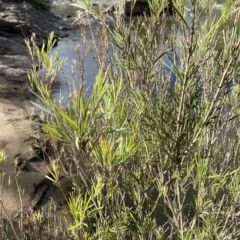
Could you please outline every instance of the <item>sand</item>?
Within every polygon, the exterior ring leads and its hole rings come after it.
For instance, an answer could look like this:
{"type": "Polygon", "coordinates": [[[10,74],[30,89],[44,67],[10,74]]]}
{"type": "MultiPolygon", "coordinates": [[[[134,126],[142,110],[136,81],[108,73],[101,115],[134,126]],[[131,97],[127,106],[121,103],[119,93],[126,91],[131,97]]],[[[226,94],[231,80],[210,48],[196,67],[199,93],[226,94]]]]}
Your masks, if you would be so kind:
{"type": "Polygon", "coordinates": [[[33,206],[36,202],[36,198],[40,198],[36,192],[36,187],[45,180],[45,176],[48,172],[46,163],[42,160],[35,157],[35,154],[31,147],[35,140],[34,136],[38,130],[32,126],[30,121],[26,117],[26,112],[31,110],[31,105],[25,94],[27,90],[26,83],[22,82],[10,81],[0,76],[0,148],[6,151],[7,156],[6,161],[0,164],[0,198],[2,202],[1,217],[4,218],[13,218],[20,212],[25,211],[33,206]],[[20,159],[22,161],[17,165],[16,159],[20,159]],[[22,164],[20,164],[24,162],[24,168],[22,164]]]}

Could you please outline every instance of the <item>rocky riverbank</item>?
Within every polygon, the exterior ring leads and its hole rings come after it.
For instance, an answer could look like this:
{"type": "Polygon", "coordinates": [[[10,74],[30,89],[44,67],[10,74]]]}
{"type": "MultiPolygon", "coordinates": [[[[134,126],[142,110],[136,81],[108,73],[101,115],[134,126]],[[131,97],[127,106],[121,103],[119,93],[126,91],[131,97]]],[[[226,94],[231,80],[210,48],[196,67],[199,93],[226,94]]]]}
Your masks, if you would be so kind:
{"type": "Polygon", "coordinates": [[[65,21],[61,18],[46,11],[37,11],[28,3],[19,4],[8,2],[8,3],[0,1],[0,75],[12,80],[18,79],[26,75],[27,70],[31,68],[33,63],[30,57],[24,41],[25,38],[30,38],[34,32],[35,36],[35,41],[40,47],[52,31],[54,31],[56,40],[57,40],[68,35],[60,29],[70,29],[74,26],[70,23],[65,21]]]}
{"type": "MultiPolygon", "coordinates": [[[[60,29],[70,29],[75,27],[61,18],[45,11],[37,11],[29,4],[18,4],[4,1],[0,1],[0,149],[5,150],[7,156],[6,161],[0,162],[0,220],[4,219],[13,220],[23,213],[39,208],[52,198],[57,201],[62,200],[56,188],[45,176],[48,172],[46,159],[41,158],[33,148],[36,139],[35,135],[40,130],[32,126],[27,117],[29,112],[31,116],[31,106],[28,99],[27,75],[27,71],[32,68],[33,64],[32,60],[28,52],[24,39],[31,37],[33,32],[36,36],[36,42],[40,47],[51,32],[55,31],[55,37],[57,41],[68,35],[60,29]]],[[[2,236],[2,231],[0,231],[0,239],[2,236]]]]}

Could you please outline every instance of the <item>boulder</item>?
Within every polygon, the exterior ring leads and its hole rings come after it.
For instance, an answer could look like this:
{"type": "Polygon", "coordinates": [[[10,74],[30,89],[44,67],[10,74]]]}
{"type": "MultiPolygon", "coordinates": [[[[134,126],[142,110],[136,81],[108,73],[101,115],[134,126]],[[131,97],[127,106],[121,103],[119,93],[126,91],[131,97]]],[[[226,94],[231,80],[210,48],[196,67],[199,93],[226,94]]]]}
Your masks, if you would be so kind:
{"type": "Polygon", "coordinates": [[[141,3],[148,4],[148,0],[138,0],[135,2],[141,3]]]}
{"type": "MultiPolygon", "coordinates": [[[[139,15],[148,14],[150,13],[150,10],[148,0],[137,0],[136,2],[134,1],[128,1],[125,3],[125,7],[124,12],[126,16],[131,16],[129,15],[135,16],[139,15]]],[[[174,14],[174,8],[173,4],[171,0],[169,0],[168,3],[168,5],[164,9],[162,13],[163,15],[163,13],[171,16],[172,15],[174,14]]],[[[110,10],[106,11],[111,14],[111,13],[115,13],[116,11],[114,4],[108,9],[110,10]]]]}
{"type": "Polygon", "coordinates": [[[137,1],[134,5],[132,2],[129,1],[125,3],[125,12],[126,16],[131,16],[129,15],[135,16],[145,14],[143,13],[149,14],[149,7],[148,3],[140,2],[137,1]]]}
{"type": "Polygon", "coordinates": [[[34,9],[30,4],[24,3],[16,3],[0,0],[0,74],[11,80],[25,78],[28,69],[32,68],[33,62],[28,52],[24,39],[27,38],[31,39],[34,33],[34,40],[37,45],[41,47],[48,37],[50,33],[54,31],[55,36],[55,40],[57,40],[68,35],[60,29],[69,29],[74,27],[70,23],[55,15],[49,12],[34,9]]]}
{"type": "Polygon", "coordinates": [[[26,38],[33,32],[35,32],[38,39],[39,44],[42,44],[43,40],[47,38],[50,32],[54,31],[56,38],[63,37],[64,35],[59,29],[60,25],[68,25],[61,18],[49,12],[45,11],[36,10],[29,4],[25,3],[21,4],[0,2],[0,28],[5,28],[9,33],[16,34],[25,38],[26,38]]]}

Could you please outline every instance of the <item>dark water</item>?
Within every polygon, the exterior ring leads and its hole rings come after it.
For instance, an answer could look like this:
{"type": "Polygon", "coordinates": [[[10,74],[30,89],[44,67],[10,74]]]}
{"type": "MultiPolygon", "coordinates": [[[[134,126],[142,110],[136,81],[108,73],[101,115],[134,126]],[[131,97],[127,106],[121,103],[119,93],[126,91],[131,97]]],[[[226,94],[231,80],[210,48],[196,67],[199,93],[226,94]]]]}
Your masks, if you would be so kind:
{"type": "MultiPolygon", "coordinates": [[[[84,81],[86,88],[86,90],[90,92],[95,82],[95,78],[98,72],[98,69],[93,57],[92,53],[89,49],[89,45],[92,39],[92,35],[96,30],[96,26],[93,25],[90,31],[90,28],[85,28],[85,37],[87,42],[85,44],[82,40],[81,31],[82,31],[80,27],[79,28],[65,31],[68,35],[68,37],[61,39],[51,53],[52,55],[56,52],[58,53],[59,57],[65,59],[65,62],[62,69],[58,74],[57,79],[56,94],[55,96],[58,100],[61,94],[62,99],[66,103],[69,95],[69,87],[77,86],[84,81]],[[73,65],[75,61],[76,65],[73,65]],[[74,73],[72,71],[74,68],[74,73]]],[[[61,6],[59,7],[55,7],[50,10],[54,13],[59,14],[70,15],[74,18],[78,9],[72,6],[61,6]]]]}
{"type": "MultiPolygon", "coordinates": [[[[54,49],[52,55],[56,51],[60,57],[66,59],[61,72],[59,72],[57,79],[58,82],[56,92],[56,96],[57,98],[60,92],[65,99],[68,97],[68,86],[72,86],[73,83],[76,87],[80,82],[84,81],[85,85],[86,85],[86,89],[92,89],[95,79],[96,75],[98,72],[97,66],[90,52],[86,53],[87,49],[88,48],[86,44],[81,43],[81,48],[79,47],[80,42],[80,38],[81,38],[79,29],[69,31],[69,36],[59,41],[58,46],[54,49]],[[74,67],[74,61],[76,61],[76,65],[74,67]],[[73,74],[72,69],[75,69],[73,74]],[[84,74],[79,74],[84,71],[84,74]]],[[[86,36],[88,41],[91,41],[92,38],[90,32],[87,32],[86,36]]]]}

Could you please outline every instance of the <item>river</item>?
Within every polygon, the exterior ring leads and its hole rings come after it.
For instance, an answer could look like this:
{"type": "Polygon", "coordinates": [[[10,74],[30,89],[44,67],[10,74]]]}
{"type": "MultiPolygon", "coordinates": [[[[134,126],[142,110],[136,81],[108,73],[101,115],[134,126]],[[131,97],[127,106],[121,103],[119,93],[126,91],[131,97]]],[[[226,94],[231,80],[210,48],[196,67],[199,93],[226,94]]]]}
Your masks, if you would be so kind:
{"type": "MultiPolygon", "coordinates": [[[[90,28],[86,27],[86,43],[81,42],[81,33],[80,29],[74,29],[66,31],[68,37],[64,38],[60,41],[59,41],[57,46],[53,49],[52,53],[53,55],[56,51],[60,57],[66,59],[66,60],[63,66],[63,71],[58,73],[57,80],[56,93],[55,97],[59,100],[60,95],[66,103],[69,95],[68,87],[73,84],[79,84],[80,80],[84,80],[85,85],[88,92],[90,92],[95,82],[95,78],[98,72],[97,65],[90,51],[85,55],[86,50],[88,47],[88,43],[90,43],[92,39],[90,28]],[[78,65],[78,68],[76,68],[75,74],[72,74],[72,69],[73,61],[76,61],[78,65]],[[84,72],[84,79],[80,79],[79,72],[84,72]],[[75,51],[77,47],[79,51],[75,51]],[[82,46],[79,49],[77,46],[82,46]]],[[[77,8],[69,5],[65,5],[63,6],[55,6],[51,8],[51,12],[59,15],[63,14],[67,15],[76,16],[76,12],[77,8]]],[[[219,15],[223,0],[217,1],[217,2],[213,11],[213,16],[219,15]]],[[[95,32],[97,26],[93,25],[91,31],[95,32]]]]}

